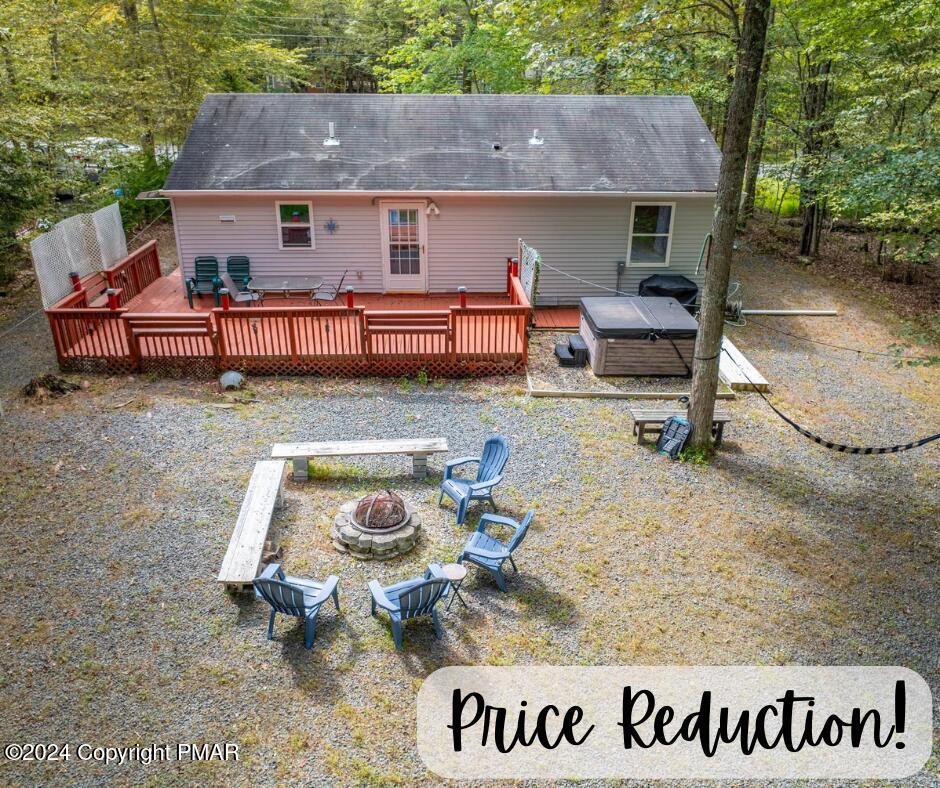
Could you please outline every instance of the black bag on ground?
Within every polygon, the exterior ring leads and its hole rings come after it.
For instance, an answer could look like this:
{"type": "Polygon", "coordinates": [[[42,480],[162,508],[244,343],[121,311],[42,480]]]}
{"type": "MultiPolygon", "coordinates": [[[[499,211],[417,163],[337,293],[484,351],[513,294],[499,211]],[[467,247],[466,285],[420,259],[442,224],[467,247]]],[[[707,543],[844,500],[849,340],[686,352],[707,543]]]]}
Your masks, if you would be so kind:
{"type": "Polygon", "coordinates": [[[662,430],[656,447],[659,452],[668,456],[672,459],[676,459],[690,436],[692,432],[692,426],[689,421],[681,417],[670,416],[664,421],[662,430]]]}

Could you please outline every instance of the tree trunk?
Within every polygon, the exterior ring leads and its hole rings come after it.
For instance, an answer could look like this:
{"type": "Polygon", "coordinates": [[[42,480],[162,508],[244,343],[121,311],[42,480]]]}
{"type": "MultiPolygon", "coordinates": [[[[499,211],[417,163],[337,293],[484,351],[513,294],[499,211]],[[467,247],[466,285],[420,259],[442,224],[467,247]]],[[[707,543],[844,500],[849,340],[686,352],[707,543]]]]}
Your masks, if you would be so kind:
{"type": "Polygon", "coordinates": [[[806,69],[808,82],[802,96],[803,112],[807,127],[803,150],[803,161],[800,182],[800,201],[803,214],[803,222],[800,244],[800,256],[813,256],[816,237],[816,225],[820,221],[817,190],[813,183],[815,176],[810,170],[819,165],[818,159],[823,150],[823,133],[826,127],[824,120],[828,99],[828,90],[831,61],[826,61],[820,64],[810,62],[806,69]]]}
{"type": "Polygon", "coordinates": [[[168,55],[161,25],[159,21],[154,0],[147,0],[148,8],[151,21],[156,39],[158,51],[163,62],[165,75],[167,80],[167,84],[171,85],[175,83],[174,75],[170,63],[170,59],[168,55]]]}
{"type": "Polygon", "coordinates": [[[818,256],[820,241],[824,222],[827,214],[827,200],[824,198],[821,202],[817,203],[816,218],[814,225],[814,229],[812,245],[812,254],[814,258],[818,256]]]}
{"type": "Polygon", "coordinates": [[[738,45],[737,61],[726,123],[714,219],[712,229],[712,253],[704,284],[695,351],[689,416],[693,429],[691,447],[710,450],[712,421],[718,381],[718,369],[734,240],[750,132],[764,51],[771,0],[746,0],[742,33],[738,45]]]}
{"type": "Polygon", "coordinates": [[[807,257],[812,254],[812,248],[818,211],[818,204],[814,196],[807,194],[809,201],[804,206],[800,242],[800,255],[807,257]]]}
{"type": "Polygon", "coordinates": [[[598,11],[598,37],[595,48],[594,89],[595,94],[602,95],[609,93],[610,89],[610,67],[608,53],[610,38],[611,9],[609,0],[599,0],[598,11]]]}
{"type": "Polygon", "coordinates": [[[50,76],[53,81],[57,80],[59,76],[60,49],[58,36],[59,12],[59,8],[57,0],[53,0],[51,5],[53,21],[49,34],[50,64],[50,76]]]}
{"type": "MultiPolygon", "coordinates": [[[[122,0],[121,5],[122,13],[130,35],[129,47],[130,71],[135,80],[140,80],[140,72],[141,44],[139,32],[140,26],[136,0],[122,0]]],[[[152,118],[140,93],[146,88],[139,83],[135,102],[135,111],[140,129],[139,141],[143,152],[149,160],[154,161],[156,157],[154,133],[152,126],[152,118]]]]}
{"type": "MultiPolygon", "coordinates": [[[[761,67],[761,74],[756,101],[757,113],[751,135],[751,143],[747,160],[744,187],[744,198],[741,221],[742,227],[753,216],[759,171],[761,165],[768,108],[768,76],[770,65],[771,54],[769,49],[765,49],[761,67]]],[[[771,9],[768,28],[773,24],[773,9],[771,9]]]]}

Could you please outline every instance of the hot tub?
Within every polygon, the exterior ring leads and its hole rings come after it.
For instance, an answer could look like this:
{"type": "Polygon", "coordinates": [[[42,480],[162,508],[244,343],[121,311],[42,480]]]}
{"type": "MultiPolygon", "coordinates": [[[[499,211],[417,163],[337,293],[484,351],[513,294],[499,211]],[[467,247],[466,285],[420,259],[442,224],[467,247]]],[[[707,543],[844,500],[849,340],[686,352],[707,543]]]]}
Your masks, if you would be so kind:
{"type": "Polygon", "coordinates": [[[667,297],[598,297],[580,299],[580,333],[588,346],[592,369],[597,375],[660,376],[690,376],[698,323],[676,299],[667,297]]]}

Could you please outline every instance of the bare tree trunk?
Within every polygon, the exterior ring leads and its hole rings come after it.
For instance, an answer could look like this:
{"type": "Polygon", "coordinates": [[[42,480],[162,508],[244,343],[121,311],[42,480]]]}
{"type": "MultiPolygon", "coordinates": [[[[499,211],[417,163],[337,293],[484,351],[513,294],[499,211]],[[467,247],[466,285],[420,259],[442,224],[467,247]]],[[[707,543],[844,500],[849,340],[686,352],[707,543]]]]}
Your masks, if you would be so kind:
{"type": "Polygon", "coordinates": [[[743,17],[743,28],[738,44],[737,61],[726,123],[714,219],[712,229],[713,240],[711,261],[706,273],[695,350],[689,417],[693,428],[692,447],[700,449],[709,449],[711,445],[712,418],[717,390],[719,360],[734,240],[750,132],[764,51],[771,0],[746,0],[743,17]]]}
{"type": "MultiPolygon", "coordinates": [[[[765,48],[761,69],[761,74],[756,101],[757,113],[751,135],[751,143],[747,160],[744,187],[744,200],[742,210],[741,223],[743,227],[753,215],[759,171],[761,165],[768,108],[768,77],[771,55],[770,50],[765,48]]],[[[773,9],[771,9],[768,28],[773,24],[773,9]]]]}
{"type": "Polygon", "coordinates": [[[800,256],[814,256],[815,232],[816,224],[820,221],[817,190],[811,183],[815,178],[809,172],[811,168],[819,166],[818,159],[823,150],[823,133],[825,129],[824,116],[828,101],[829,76],[831,68],[831,60],[820,63],[809,63],[806,70],[809,82],[804,91],[803,100],[803,110],[807,125],[807,134],[804,144],[800,199],[803,217],[800,245],[800,256]]]}
{"type": "Polygon", "coordinates": [[[825,198],[817,204],[812,246],[812,253],[813,257],[818,256],[820,241],[823,225],[827,212],[827,202],[825,198]]]}
{"type": "Polygon", "coordinates": [[[54,21],[54,26],[50,29],[49,36],[49,41],[51,68],[51,79],[56,81],[59,77],[60,52],[57,26],[59,21],[58,14],[58,4],[57,0],[53,0],[52,5],[52,14],[54,21]]]}
{"type": "Polygon", "coordinates": [[[594,92],[600,96],[610,92],[610,67],[608,53],[610,34],[611,9],[609,0],[599,0],[598,11],[598,38],[595,48],[596,61],[594,71],[594,92]]]}

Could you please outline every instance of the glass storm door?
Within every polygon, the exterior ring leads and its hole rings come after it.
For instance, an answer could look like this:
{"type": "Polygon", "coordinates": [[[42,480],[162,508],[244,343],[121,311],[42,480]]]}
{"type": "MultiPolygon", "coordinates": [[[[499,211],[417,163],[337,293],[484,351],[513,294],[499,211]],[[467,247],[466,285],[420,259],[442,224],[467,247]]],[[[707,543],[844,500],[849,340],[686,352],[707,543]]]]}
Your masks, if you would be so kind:
{"type": "Polygon", "coordinates": [[[426,219],[424,203],[384,202],[380,203],[381,214],[384,287],[386,291],[418,291],[423,292],[427,291],[426,219]]]}

